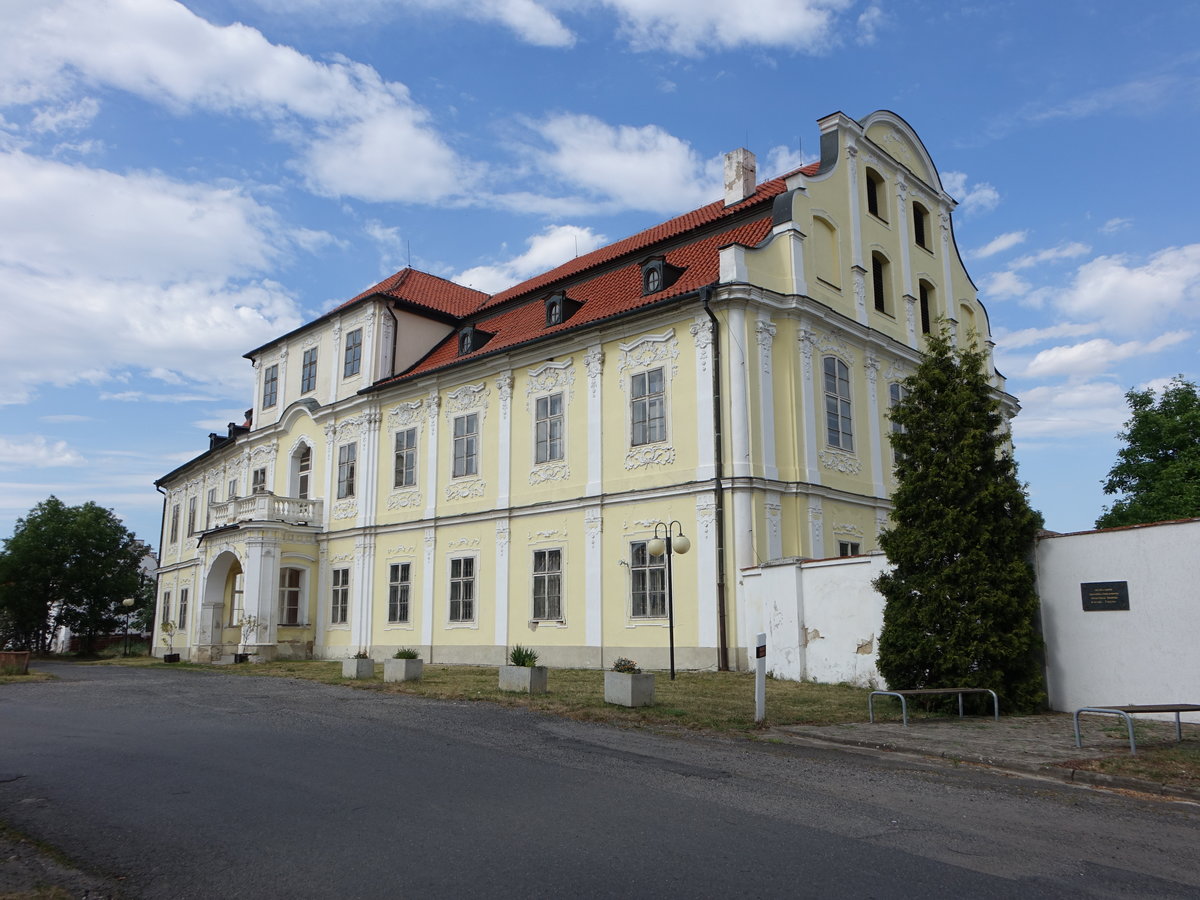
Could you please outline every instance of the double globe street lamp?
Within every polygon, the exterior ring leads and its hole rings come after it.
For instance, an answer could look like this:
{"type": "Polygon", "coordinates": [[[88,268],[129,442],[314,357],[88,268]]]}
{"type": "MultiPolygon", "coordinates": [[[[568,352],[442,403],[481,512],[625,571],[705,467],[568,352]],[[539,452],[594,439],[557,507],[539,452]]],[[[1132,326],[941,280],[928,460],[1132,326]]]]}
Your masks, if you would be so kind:
{"type": "Polygon", "coordinates": [[[676,519],[668,523],[660,522],[655,525],[653,539],[647,543],[647,552],[654,557],[666,556],[665,588],[669,627],[670,661],[670,679],[675,680],[675,653],[673,601],[672,558],[674,553],[685,554],[690,550],[691,542],[682,532],[682,526],[676,519]]]}

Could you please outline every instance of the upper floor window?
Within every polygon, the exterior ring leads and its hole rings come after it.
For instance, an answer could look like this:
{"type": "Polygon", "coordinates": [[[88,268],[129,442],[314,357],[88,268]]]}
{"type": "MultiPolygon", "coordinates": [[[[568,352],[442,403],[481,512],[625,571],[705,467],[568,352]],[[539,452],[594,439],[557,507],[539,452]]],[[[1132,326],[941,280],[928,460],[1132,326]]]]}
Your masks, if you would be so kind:
{"type": "Polygon", "coordinates": [[[343,377],[349,377],[359,374],[361,368],[362,346],[362,328],[347,332],[344,355],[344,366],[343,377]]]}
{"type": "Polygon", "coordinates": [[[887,215],[884,179],[880,174],[871,168],[866,168],[866,187],[868,211],[873,215],[886,222],[887,215]]]}
{"type": "Polygon", "coordinates": [[[478,413],[473,413],[455,417],[454,422],[453,447],[453,477],[459,477],[476,475],[478,471],[478,413]]]}
{"type": "Polygon", "coordinates": [[[300,389],[302,394],[316,389],[317,370],[317,358],[318,352],[316,347],[304,351],[302,360],[301,375],[301,384],[300,389]]]}
{"type": "Polygon", "coordinates": [[[176,626],[181,630],[186,630],[188,621],[188,614],[189,596],[190,592],[189,588],[180,588],[179,601],[176,626]]]}
{"type": "Polygon", "coordinates": [[[179,535],[180,513],[180,504],[174,504],[172,508],[169,542],[174,543],[178,540],[179,535]]]}
{"type": "Polygon", "coordinates": [[[230,479],[228,485],[228,499],[235,499],[237,495],[237,478],[233,479],[230,479]]]}
{"type": "Polygon", "coordinates": [[[929,239],[929,212],[921,203],[913,201],[912,206],[913,218],[914,240],[917,245],[927,250],[931,250],[929,239]]]}
{"type": "Polygon", "coordinates": [[[280,594],[280,625],[302,625],[301,609],[303,569],[286,567],[280,570],[279,590],[280,594]]]}
{"type": "Polygon", "coordinates": [[[665,385],[663,369],[657,368],[631,376],[631,444],[636,446],[667,440],[665,405],[665,385]]]}
{"type": "Polygon", "coordinates": [[[563,400],[562,392],[538,398],[536,402],[535,417],[535,463],[540,463],[564,459],[563,440],[563,427],[564,423],[562,406],[563,400]]]}
{"type": "Polygon", "coordinates": [[[197,510],[198,498],[194,496],[189,498],[188,509],[187,533],[190,535],[196,533],[197,510]]]}
{"type": "Polygon", "coordinates": [[[881,313],[890,314],[890,304],[888,294],[889,265],[886,259],[879,253],[872,253],[872,284],[874,309],[881,313]]]}
{"type": "Polygon", "coordinates": [[[394,487],[407,487],[416,485],[417,439],[417,430],[416,427],[398,431],[395,436],[394,467],[394,487]]]}
{"type": "Polygon", "coordinates": [[[411,580],[410,579],[410,563],[390,564],[389,574],[388,622],[393,623],[408,623],[410,615],[409,607],[411,580]]]}
{"type": "Polygon", "coordinates": [[[264,369],[263,394],[263,398],[262,405],[264,409],[272,407],[276,404],[278,397],[278,364],[274,364],[264,369]]]}
{"type": "MultiPolygon", "coordinates": [[[[908,396],[908,390],[902,383],[894,382],[889,385],[889,410],[893,409],[903,401],[908,396]]],[[[904,433],[905,428],[892,419],[891,424],[891,429],[893,433],[904,433]]],[[[904,458],[902,453],[893,449],[894,455],[897,462],[901,461],[904,458]]]]}
{"type": "Polygon", "coordinates": [[[839,541],[839,557],[845,557],[860,555],[860,543],[851,541],[839,541]]]}
{"type": "Polygon", "coordinates": [[[663,617],[667,616],[665,586],[666,554],[656,557],[649,554],[646,541],[638,541],[631,544],[631,613],[634,618],[654,617],[663,617]]]}
{"type": "Polygon", "coordinates": [[[301,449],[296,459],[296,497],[303,499],[308,499],[310,495],[310,485],[312,465],[312,448],[305,444],[301,449]]]}
{"type": "Polygon", "coordinates": [[[533,557],[533,620],[562,620],[562,549],[534,550],[533,557]]]}
{"type": "Polygon", "coordinates": [[[341,499],[355,496],[356,453],[357,449],[356,443],[339,446],[338,465],[338,478],[337,497],[341,499]]]}
{"type": "Polygon", "coordinates": [[[212,508],[217,502],[217,488],[212,488],[208,490],[207,499],[207,504],[205,512],[205,528],[207,529],[211,523],[212,508]]]}
{"type": "Polygon", "coordinates": [[[849,451],[853,451],[853,439],[851,409],[851,391],[849,377],[849,370],[845,363],[835,357],[825,357],[823,361],[825,404],[827,424],[827,440],[830,446],[849,451]]]}
{"type": "Polygon", "coordinates": [[[332,569],[331,620],[331,624],[345,624],[348,620],[348,610],[350,575],[350,568],[332,569]]]}
{"type": "Polygon", "coordinates": [[[163,592],[162,601],[162,616],[164,622],[173,622],[171,615],[171,598],[172,596],[170,591],[163,592]]]}
{"type": "Polygon", "coordinates": [[[919,301],[920,325],[922,334],[929,334],[931,330],[931,308],[933,300],[933,290],[931,286],[928,282],[921,280],[918,285],[919,301]]]}
{"type": "Polygon", "coordinates": [[[475,565],[476,561],[474,557],[451,558],[449,621],[454,622],[474,622],[475,578],[475,565]]]}
{"type": "Polygon", "coordinates": [[[266,486],[267,472],[266,468],[257,468],[252,471],[252,478],[251,489],[252,493],[256,493],[266,491],[266,486]]]}

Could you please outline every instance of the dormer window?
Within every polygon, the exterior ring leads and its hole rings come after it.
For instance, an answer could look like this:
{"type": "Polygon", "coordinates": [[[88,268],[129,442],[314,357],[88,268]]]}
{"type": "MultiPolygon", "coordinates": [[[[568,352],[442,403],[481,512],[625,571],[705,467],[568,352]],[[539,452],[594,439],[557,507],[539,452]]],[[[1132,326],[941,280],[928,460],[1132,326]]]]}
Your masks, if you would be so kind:
{"type": "Polygon", "coordinates": [[[641,262],[642,272],[643,295],[649,295],[665,289],[673,285],[685,270],[666,262],[664,256],[653,256],[641,262]]]}
{"type": "Polygon", "coordinates": [[[547,328],[560,325],[568,319],[579,309],[582,304],[569,298],[564,291],[557,291],[545,299],[545,323],[547,328]]]}
{"type": "Polygon", "coordinates": [[[458,336],[458,356],[466,355],[483,347],[493,335],[483,331],[473,326],[468,325],[463,327],[458,336]]]}

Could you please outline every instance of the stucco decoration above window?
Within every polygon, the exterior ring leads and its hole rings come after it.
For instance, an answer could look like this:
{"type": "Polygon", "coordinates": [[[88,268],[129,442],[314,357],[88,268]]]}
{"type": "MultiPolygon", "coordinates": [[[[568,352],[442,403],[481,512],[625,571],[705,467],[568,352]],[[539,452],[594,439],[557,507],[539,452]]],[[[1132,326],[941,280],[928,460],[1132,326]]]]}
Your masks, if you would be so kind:
{"type": "Polygon", "coordinates": [[[820,451],[819,458],[824,468],[850,475],[859,475],[863,469],[860,462],[851,452],[828,450],[820,451]]]}
{"type": "MultiPolygon", "coordinates": [[[[620,354],[618,369],[622,376],[629,370],[649,368],[658,365],[670,364],[670,379],[674,378],[678,371],[679,348],[674,329],[670,329],[662,334],[645,336],[629,343],[619,344],[620,354]]],[[[621,382],[622,390],[626,390],[623,377],[621,382]]]]}
{"type": "Polygon", "coordinates": [[[526,398],[525,407],[527,411],[532,411],[533,396],[552,393],[560,391],[565,393],[568,405],[574,397],[575,370],[572,357],[562,362],[549,362],[535,369],[528,370],[529,377],[526,388],[526,398]]]}

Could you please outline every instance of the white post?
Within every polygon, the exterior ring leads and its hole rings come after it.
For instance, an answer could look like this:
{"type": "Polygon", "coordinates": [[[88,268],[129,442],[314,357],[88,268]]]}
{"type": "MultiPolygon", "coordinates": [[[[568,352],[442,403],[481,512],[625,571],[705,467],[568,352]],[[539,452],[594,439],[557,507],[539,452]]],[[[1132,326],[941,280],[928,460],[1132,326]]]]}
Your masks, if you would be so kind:
{"type": "Polygon", "coordinates": [[[756,667],[755,700],[756,709],[755,722],[762,723],[765,718],[765,688],[766,666],[766,633],[758,633],[756,637],[756,667]]]}

